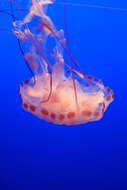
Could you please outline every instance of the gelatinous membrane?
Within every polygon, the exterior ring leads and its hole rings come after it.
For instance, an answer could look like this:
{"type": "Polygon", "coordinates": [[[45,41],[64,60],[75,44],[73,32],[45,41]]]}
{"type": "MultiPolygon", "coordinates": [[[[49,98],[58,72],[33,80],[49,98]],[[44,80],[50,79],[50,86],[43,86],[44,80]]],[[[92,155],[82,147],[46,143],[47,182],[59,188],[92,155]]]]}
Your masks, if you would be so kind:
{"type": "Polygon", "coordinates": [[[102,118],[103,114],[107,108],[109,104],[113,101],[114,96],[112,90],[107,87],[105,87],[101,81],[85,74],[82,72],[77,62],[73,58],[67,45],[67,40],[65,39],[63,30],[57,30],[53,22],[49,16],[48,16],[46,11],[49,4],[52,5],[54,2],[51,0],[32,0],[30,8],[25,18],[21,21],[17,21],[13,22],[14,29],[13,32],[21,42],[24,49],[24,57],[27,63],[34,74],[32,78],[22,83],[20,87],[20,94],[22,101],[23,107],[28,111],[34,114],[40,118],[49,122],[66,125],[72,125],[83,124],[92,121],[98,120],[102,118]],[[64,60],[63,51],[69,55],[69,59],[68,63],[64,60]],[[72,69],[74,64],[77,69],[72,69]]]}

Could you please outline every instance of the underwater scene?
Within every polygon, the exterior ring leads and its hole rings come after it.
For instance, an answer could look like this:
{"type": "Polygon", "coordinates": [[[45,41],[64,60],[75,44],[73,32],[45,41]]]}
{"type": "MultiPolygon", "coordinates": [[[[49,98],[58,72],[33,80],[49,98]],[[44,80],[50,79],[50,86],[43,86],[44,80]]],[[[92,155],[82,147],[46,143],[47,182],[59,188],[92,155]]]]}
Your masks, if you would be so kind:
{"type": "Polygon", "coordinates": [[[0,0],[0,55],[1,69],[0,71],[1,83],[0,139],[0,190],[9,190],[69,190],[73,189],[80,190],[127,190],[127,185],[126,179],[127,177],[127,110],[127,78],[127,68],[126,64],[127,60],[126,46],[127,42],[127,2],[123,0],[33,0],[0,0]]]}

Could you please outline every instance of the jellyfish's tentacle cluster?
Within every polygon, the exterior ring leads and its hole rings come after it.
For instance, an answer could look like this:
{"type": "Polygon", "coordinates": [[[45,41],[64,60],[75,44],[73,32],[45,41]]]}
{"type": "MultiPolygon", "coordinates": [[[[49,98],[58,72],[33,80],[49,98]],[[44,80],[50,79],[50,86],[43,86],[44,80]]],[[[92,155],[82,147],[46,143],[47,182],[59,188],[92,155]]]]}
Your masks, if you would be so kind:
{"type": "Polygon", "coordinates": [[[24,56],[29,65],[34,72],[36,81],[37,82],[33,83],[34,79],[33,78],[28,81],[23,82],[20,87],[20,94],[22,101],[23,106],[27,111],[31,112],[42,119],[58,124],[73,125],[80,124],[92,121],[99,120],[103,115],[109,104],[113,101],[114,95],[111,89],[104,87],[103,83],[91,76],[84,75],[83,73],[75,70],[69,64],[65,63],[62,52],[63,52],[65,43],[65,39],[64,34],[62,30],[58,31],[55,27],[50,17],[47,15],[46,10],[48,4],[53,4],[53,0],[32,0],[32,2],[29,13],[22,21],[18,21],[14,22],[14,32],[17,37],[21,40],[25,48],[25,52],[24,56]],[[54,45],[52,49],[46,47],[51,44],[48,41],[51,37],[54,41],[54,45]],[[38,21],[36,27],[31,27],[32,21],[35,19],[38,21]],[[69,76],[65,71],[65,64],[70,72],[69,76]],[[50,55],[52,58],[50,61],[50,55]],[[76,103],[76,97],[78,101],[76,103]],[[51,63],[53,60],[53,64],[51,63]]]}

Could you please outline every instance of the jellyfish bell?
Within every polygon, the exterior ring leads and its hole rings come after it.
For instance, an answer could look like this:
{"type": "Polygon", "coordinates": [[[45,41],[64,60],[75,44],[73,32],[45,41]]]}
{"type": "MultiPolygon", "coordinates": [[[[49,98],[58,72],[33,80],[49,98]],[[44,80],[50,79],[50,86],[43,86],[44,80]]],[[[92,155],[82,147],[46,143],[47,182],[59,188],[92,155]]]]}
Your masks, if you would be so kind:
{"type": "Polygon", "coordinates": [[[100,90],[96,89],[97,88],[91,89],[90,90],[91,86],[83,87],[76,81],[77,94],[78,102],[78,107],[76,104],[75,96],[74,91],[74,87],[72,81],[72,79],[65,76],[59,75],[59,79],[57,76],[57,70],[53,70],[53,79],[52,88],[52,92],[49,99],[48,100],[50,86],[49,85],[50,78],[50,74],[45,73],[39,76],[38,77],[36,82],[34,86],[28,86],[30,85],[24,83],[20,88],[20,95],[21,93],[23,107],[28,111],[31,112],[42,119],[46,120],[53,123],[67,125],[74,125],[81,124],[101,119],[105,111],[110,103],[112,102],[113,98],[113,93],[109,88],[105,88],[102,83],[100,90]]]}
{"type": "Polygon", "coordinates": [[[54,1],[50,0],[32,0],[31,6],[29,11],[23,20],[19,21],[14,21],[13,24],[14,27],[13,32],[21,42],[24,49],[24,58],[30,68],[34,74],[31,79],[23,82],[20,86],[20,95],[24,109],[42,119],[52,123],[63,125],[74,125],[83,124],[92,121],[100,120],[110,103],[113,101],[114,97],[113,91],[107,87],[99,80],[85,74],[80,69],[78,64],[73,58],[69,50],[68,57],[69,55],[69,63],[66,62],[63,55],[63,51],[68,52],[68,47],[66,47],[66,39],[63,30],[57,30],[52,20],[48,15],[46,11],[45,6],[55,3],[54,1]],[[35,26],[30,27],[32,23],[35,17],[39,19],[35,26]],[[53,47],[49,47],[50,39],[54,40],[53,41],[53,47]],[[77,69],[72,68],[74,64],[77,69]]]}

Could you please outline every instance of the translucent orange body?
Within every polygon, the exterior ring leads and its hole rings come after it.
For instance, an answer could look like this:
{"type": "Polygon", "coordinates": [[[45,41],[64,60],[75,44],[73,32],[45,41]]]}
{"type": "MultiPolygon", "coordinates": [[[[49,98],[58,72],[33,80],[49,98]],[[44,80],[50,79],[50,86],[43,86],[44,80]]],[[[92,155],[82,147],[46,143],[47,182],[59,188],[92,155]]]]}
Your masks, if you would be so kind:
{"type": "Polygon", "coordinates": [[[38,76],[37,80],[36,85],[30,87],[27,83],[20,86],[20,92],[22,99],[22,103],[25,109],[26,109],[42,119],[52,122],[57,124],[72,125],[80,124],[92,121],[99,120],[103,115],[108,105],[112,102],[113,98],[113,95],[111,90],[107,88],[103,88],[105,87],[101,83],[103,90],[99,91],[95,91],[89,92],[89,87],[85,87],[82,91],[82,87],[77,81],[76,85],[78,88],[77,92],[78,102],[78,108],[75,102],[74,89],[72,82],[72,80],[67,78],[66,77],[61,79],[57,78],[57,74],[54,73],[54,84],[52,84],[52,93],[49,100],[45,102],[44,102],[47,98],[49,94],[49,82],[50,78],[49,74],[43,74],[39,76],[38,76]]]}
{"type": "Polygon", "coordinates": [[[66,40],[64,36],[63,30],[57,31],[50,17],[46,13],[45,9],[47,5],[54,2],[50,0],[49,1],[41,0],[33,0],[28,15],[21,21],[17,21],[13,23],[14,27],[14,32],[15,34],[25,47],[24,57],[32,71],[33,71],[34,75],[31,79],[22,83],[20,87],[20,94],[23,106],[26,110],[32,113],[42,119],[53,123],[65,125],[74,125],[86,123],[92,121],[99,120],[103,115],[109,104],[113,101],[114,95],[111,89],[105,87],[101,81],[96,79],[92,76],[88,76],[81,71],[77,65],[77,61],[76,63],[69,52],[70,59],[70,63],[65,63],[63,56],[63,51],[66,51],[66,40]],[[51,48],[48,49],[48,39],[53,39],[55,45],[51,48]],[[35,18],[38,19],[36,27],[29,27],[29,26],[35,18]],[[74,63],[77,67],[77,70],[72,68],[74,63]],[[51,57],[52,59],[48,58],[51,57]]]}

